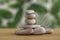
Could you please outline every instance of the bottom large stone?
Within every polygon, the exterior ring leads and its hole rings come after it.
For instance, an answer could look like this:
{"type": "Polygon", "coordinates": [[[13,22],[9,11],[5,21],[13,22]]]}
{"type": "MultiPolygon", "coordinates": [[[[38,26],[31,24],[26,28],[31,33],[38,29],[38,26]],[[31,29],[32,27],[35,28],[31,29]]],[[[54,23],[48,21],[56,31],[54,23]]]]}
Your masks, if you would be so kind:
{"type": "Polygon", "coordinates": [[[26,25],[21,28],[26,28],[24,29],[20,29],[16,31],[16,34],[42,34],[46,33],[46,32],[45,28],[40,26],[41,25],[26,25]]]}

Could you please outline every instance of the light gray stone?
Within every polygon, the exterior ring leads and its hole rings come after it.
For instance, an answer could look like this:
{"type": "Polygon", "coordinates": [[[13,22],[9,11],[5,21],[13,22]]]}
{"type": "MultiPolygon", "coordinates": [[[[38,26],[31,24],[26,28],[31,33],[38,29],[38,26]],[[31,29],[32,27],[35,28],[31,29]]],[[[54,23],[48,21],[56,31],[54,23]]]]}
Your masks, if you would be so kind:
{"type": "Polygon", "coordinates": [[[25,15],[26,18],[31,18],[32,19],[36,18],[36,15],[35,14],[31,14],[29,15],[25,15]]]}
{"type": "Polygon", "coordinates": [[[38,25],[22,25],[22,28],[40,28],[42,26],[38,25]]]}
{"type": "Polygon", "coordinates": [[[26,19],[25,22],[27,24],[34,25],[36,22],[36,20],[34,19],[26,19]]]}

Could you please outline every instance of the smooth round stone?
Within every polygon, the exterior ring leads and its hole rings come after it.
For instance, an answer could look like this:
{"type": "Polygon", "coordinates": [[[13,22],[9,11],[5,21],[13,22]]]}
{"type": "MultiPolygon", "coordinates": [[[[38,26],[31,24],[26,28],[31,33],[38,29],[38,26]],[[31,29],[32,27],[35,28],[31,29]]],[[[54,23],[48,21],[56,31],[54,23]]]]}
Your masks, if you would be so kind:
{"type": "Polygon", "coordinates": [[[29,14],[31,15],[27,15],[24,17],[29,18],[36,18],[36,15],[34,14],[29,14]]]}
{"type": "Polygon", "coordinates": [[[34,19],[28,19],[24,22],[26,22],[26,24],[32,25],[36,23],[36,20],[34,19]]]}
{"type": "Polygon", "coordinates": [[[30,14],[34,13],[34,10],[28,10],[27,9],[26,14],[30,14]]]}
{"type": "Polygon", "coordinates": [[[41,25],[23,25],[22,28],[37,28],[41,27],[41,25]]]}
{"type": "Polygon", "coordinates": [[[35,29],[34,30],[34,34],[45,34],[46,33],[46,29],[43,27],[39,27],[35,29]]]}
{"type": "Polygon", "coordinates": [[[46,29],[46,33],[49,34],[53,33],[55,31],[51,29],[46,29]]]}

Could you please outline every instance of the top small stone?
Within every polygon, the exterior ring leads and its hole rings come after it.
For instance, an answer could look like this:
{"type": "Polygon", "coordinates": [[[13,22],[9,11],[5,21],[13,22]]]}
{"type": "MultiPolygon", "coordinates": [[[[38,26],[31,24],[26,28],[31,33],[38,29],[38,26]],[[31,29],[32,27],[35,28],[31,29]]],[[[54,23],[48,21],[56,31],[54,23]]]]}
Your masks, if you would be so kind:
{"type": "Polygon", "coordinates": [[[34,10],[27,10],[26,13],[29,14],[33,14],[34,12],[34,10]]]}

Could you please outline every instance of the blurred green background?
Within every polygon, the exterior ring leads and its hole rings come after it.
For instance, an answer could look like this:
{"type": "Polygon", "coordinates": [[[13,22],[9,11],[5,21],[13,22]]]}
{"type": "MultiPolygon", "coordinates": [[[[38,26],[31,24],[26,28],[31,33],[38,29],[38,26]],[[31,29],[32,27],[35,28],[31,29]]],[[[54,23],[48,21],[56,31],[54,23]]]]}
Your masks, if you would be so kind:
{"type": "MultiPolygon", "coordinates": [[[[23,13],[23,8],[22,8],[23,5],[28,2],[30,2],[30,0],[0,0],[0,28],[14,28],[17,27],[17,25],[21,18],[23,13]],[[8,23],[5,23],[5,21],[8,23]],[[10,21],[13,20],[13,21],[10,21]],[[14,14],[14,13],[16,13],[14,14]],[[8,21],[8,22],[7,21],[8,21]],[[5,24],[4,23],[5,23],[5,24]]],[[[60,0],[37,0],[37,2],[38,4],[35,3],[33,4],[28,8],[27,9],[32,9],[39,13],[39,14],[45,14],[49,12],[54,17],[54,21],[52,21],[52,24],[51,27],[60,27],[60,0]],[[46,7],[44,6],[45,3],[46,7]],[[50,7],[50,5],[53,5],[50,7]],[[49,9],[49,7],[51,8],[49,9]],[[47,6],[49,6],[47,7],[47,6]]]]}

